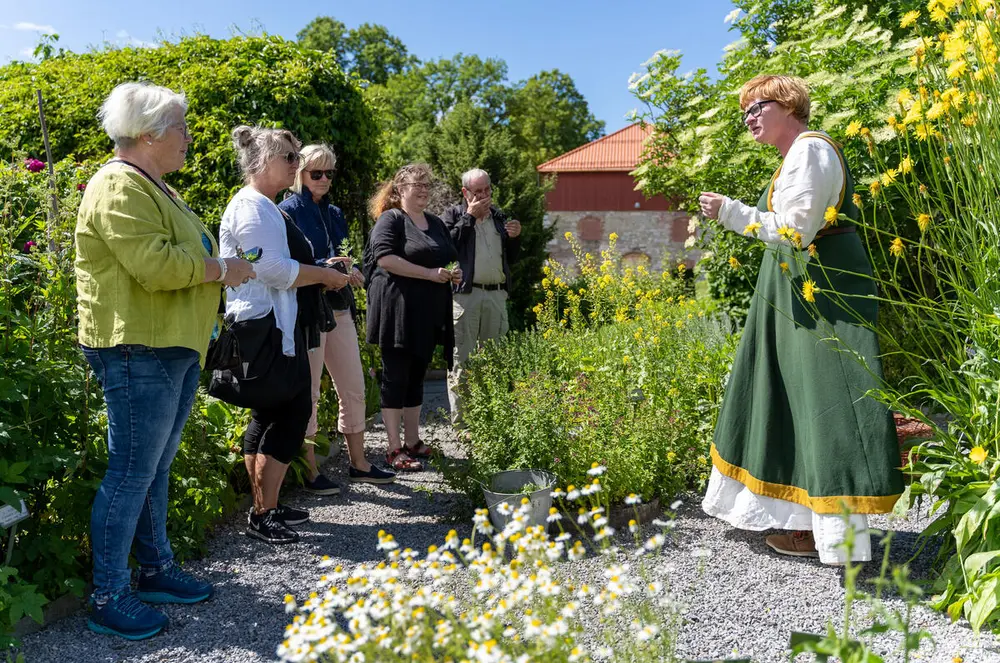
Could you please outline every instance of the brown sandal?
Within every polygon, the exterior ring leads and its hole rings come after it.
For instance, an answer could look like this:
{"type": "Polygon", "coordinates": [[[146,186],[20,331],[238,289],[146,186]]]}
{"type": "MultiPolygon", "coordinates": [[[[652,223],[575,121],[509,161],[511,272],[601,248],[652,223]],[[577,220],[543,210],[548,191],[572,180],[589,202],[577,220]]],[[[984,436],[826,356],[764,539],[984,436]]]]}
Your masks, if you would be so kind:
{"type": "Polygon", "coordinates": [[[415,472],[423,470],[423,466],[421,462],[413,458],[402,447],[387,453],[386,458],[387,463],[396,471],[409,472],[415,472]]]}
{"type": "Polygon", "coordinates": [[[434,449],[418,439],[417,445],[410,447],[404,443],[402,447],[406,454],[413,458],[421,458],[423,459],[430,458],[434,451],[434,449]]]}

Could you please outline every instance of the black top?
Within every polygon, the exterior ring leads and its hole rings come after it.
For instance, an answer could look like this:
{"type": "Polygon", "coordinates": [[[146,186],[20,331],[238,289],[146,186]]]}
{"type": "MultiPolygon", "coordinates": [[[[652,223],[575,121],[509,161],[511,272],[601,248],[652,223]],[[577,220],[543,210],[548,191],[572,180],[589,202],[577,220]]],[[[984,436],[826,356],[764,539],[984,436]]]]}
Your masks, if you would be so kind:
{"type": "MultiPolygon", "coordinates": [[[[451,207],[444,212],[443,220],[450,233],[459,255],[459,263],[463,273],[462,280],[454,289],[456,293],[469,294],[476,281],[474,271],[476,246],[475,237],[477,221],[468,211],[468,204],[463,200],[462,204],[451,207]]],[[[510,237],[505,227],[507,216],[499,209],[490,205],[490,213],[495,227],[501,239],[501,252],[502,266],[505,278],[503,288],[509,291],[512,285],[509,261],[516,261],[520,246],[520,236],[515,238],[510,237]]]]}
{"type": "Polygon", "coordinates": [[[381,214],[371,232],[364,258],[367,286],[367,341],[383,348],[403,348],[423,358],[430,358],[437,344],[443,345],[446,360],[451,367],[454,342],[451,284],[391,274],[377,265],[379,259],[388,255],[396,255],[414,264],[429,268],[444,268],[458,257],[447,228],[439,217],[425,212],[428,230],[421,230],[402,210],[394,209],[381,214]]]}

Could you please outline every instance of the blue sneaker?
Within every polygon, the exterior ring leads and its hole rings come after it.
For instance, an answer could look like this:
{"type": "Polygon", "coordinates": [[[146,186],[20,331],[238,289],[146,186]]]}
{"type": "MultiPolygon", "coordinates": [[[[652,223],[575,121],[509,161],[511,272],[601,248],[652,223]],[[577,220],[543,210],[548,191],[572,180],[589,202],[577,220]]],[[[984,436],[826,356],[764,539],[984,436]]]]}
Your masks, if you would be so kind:
{"type": "Polygon", "coordinates": [[[158,634],[169,622],[167,616],[141,602],[135,593],[128,589],[120,592],[101,605],[91,599],[91,612],[87,623],[90,630],[100,634],[115,635],[131,640],[142,640],[158,634]]]}
{"type": "Polygon", "coordinates": [[[172,563],[156,574],[148,576],[141,572],[138,574],[137,593],[138,598],[145,602],[157,604],[172,603],[192,604],[203,601],[211,597],[213,593],[213,588],[211,584],[197,579],[184,571],[176,563],[172,563]]]}

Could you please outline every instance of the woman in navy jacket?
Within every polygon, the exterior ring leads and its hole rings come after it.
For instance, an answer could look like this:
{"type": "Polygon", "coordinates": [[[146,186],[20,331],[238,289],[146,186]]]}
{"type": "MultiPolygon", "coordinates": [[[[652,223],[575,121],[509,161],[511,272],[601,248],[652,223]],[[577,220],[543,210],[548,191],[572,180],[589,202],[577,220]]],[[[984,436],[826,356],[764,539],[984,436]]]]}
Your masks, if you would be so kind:
{"type": "MultiPolygon", "coordinates": [[[[317,431],[317,405],[320,395],[322,373],[324,364],[329,372],[336,390],[339,404],[338,429],[346,439],[350,461],[349,478],[353,481],[381,484],[393,481],[394,474],[369,464],[364,452],[365,408],[365,388],[355,321],[356,311],[353,292],[348,287],[338,291],[327,291],[326,295],[337,320],[334,329],[323,334],[320,347],[310,351],[313,410],[306,436],[307,440],[313,440],[317,431]]],[[[303,147],[292,194],[279,205],[311,242],[317,262],[348,273],[351,286],[358,287],[364,286],[364,278],[360,269],[352,264],[350,258],[337,255],[348,235],[348,226],[339,208],[331,204],[328,197],[336,161],[335,154],[329,146],[319,144],[303,147]]],[[[339,487],[318,471],[312,444],[306,444],[306,457],[310,475],[305,487],[307,491],[322,495],[334,495],[340,492],[339,487]]]]}

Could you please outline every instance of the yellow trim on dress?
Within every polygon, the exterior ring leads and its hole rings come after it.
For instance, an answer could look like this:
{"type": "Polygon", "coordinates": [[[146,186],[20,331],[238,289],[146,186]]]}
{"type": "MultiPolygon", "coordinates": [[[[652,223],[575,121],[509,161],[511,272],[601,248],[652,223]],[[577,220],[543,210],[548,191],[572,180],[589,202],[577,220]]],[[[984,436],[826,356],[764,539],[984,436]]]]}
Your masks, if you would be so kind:
{"type": "Polygon", "coordinates": [[[795,503],[806,507],[819,514],[841,514],[845,506],[854,514],[874,514],[891,512],[901,494],[886,496],[847,496],[813,497],[804,489],[798,487],[768,482],[758,479],[742,468],[729,463],[722,459],[713,443],[710,450],[713,464],[722,474],[741,483],[752,492],[759,495],[795,503]]]}
{"type": "MultiPolygon", "coordinates": [[[[796,137],[795,142],[804,137],[819,138],[832,146],[837,154],[844,174],[844,180],[836,209],[839,214],[845,198],[847,183],[847,167],[841,151],[841,146],[827,135],[820,132],[808,131],[802,133],[796,137]]],[[[776,181],[780,174],[783,163],[776,170],[769,185],[767,193],[767,208],[769,212],[774,212],[772,198],[776,181]]]]}

